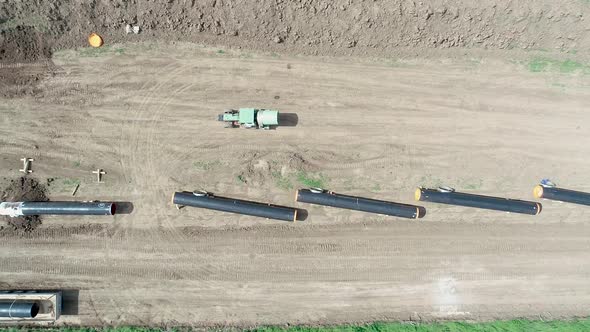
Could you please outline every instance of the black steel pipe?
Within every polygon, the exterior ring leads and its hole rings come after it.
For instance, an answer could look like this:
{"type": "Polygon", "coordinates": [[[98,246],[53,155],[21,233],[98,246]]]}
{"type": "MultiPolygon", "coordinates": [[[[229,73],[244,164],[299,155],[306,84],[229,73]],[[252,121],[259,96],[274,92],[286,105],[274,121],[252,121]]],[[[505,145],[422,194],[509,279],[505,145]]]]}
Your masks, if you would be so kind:
{"type": "Polygon", "coordinates": [[[364,198],[339,194],[328,191],[317,190],[313,189],[299,189],[296,194],[296,201],[301,202],[354,210],[400,217],[415,219],[419,217],[421,207],[417,206],[379,200],[364,198]]]}
{"type": "Polygon", "coordinates": [[[443,191],[436,189],[418,188],[415,193],[415,199],[418,201],[423,201],[446,204],[486,209],[510,212],[533,215],[539,214],[542,209],[542,204],[535,202],[516,200],[498,197],[485,196],[449,191],[443,191]]]}
{"type": "Polygon", "coordinates": [[[109,202],[59,202],[25,202],[21,205],[22,215],[26,216],[31,215],[114,215],[116,211],[116,204],[109,202]]]}
{"type": "Polygon", "coordinates": [[[540,185],[537,185],[533,191],[534,197],[538,198],[542,198],[584,205],[590,205],[590,193],[583,192],[553,187],[549,187],[540,185]]]}
{"type": "Polygon", "coordinates": [[[39,305],[34,302],[14,302],[0,302],[0,317],[17,318],[35,318],[39,311],[39,305]]]}
{"type": "Polygon", "coordinates": [[[209,209],[240,214],[255,216],[286,221],[295,221],[297,217],[297,209],[288,207],[277,206],[269,204],[248,201],[230,198],[215,196],[208,193],[175,192],[173,198],[173,204],[184,206],[189,206],[209,209]]]}

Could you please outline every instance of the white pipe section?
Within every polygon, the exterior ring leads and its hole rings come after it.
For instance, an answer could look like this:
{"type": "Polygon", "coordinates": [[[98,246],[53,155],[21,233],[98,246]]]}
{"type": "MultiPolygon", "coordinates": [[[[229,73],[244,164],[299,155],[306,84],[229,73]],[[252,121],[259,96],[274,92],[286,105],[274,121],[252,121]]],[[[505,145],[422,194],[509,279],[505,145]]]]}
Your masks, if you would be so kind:
{"type": "Polygon", "coordinates": [[[0,205],[0,215],[5,216],[16,217],[23,216],[22,209],[23,202],[1,202],[0,205]]]}

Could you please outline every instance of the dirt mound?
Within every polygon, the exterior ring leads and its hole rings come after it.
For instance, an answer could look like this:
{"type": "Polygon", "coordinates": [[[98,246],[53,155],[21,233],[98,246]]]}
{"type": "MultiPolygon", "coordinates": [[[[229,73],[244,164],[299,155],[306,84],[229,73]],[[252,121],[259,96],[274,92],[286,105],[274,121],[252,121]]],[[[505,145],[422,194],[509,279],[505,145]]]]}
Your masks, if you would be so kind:
{"type": "Polygon", "coordinates": [[[26,23],[50,34],[58,47],[86,46],[86,37],[93,31],[99,32],[108,43],[151,39],[196,41],[216,45],[220,44],[245,47],[249,49],[307,54],[337,54],[364,53],[374,55],[389,55],[400,47],[438,48],[469,47],[500,49],[509,48],[521,48],[582,50],[590,47],[584,20],[590,11],[587,1],[575,0],[554,1],[548,0],[524,0],[520,1],[498,0],[489,1],[469,0],[449,1],[445,0],[421,1],[406,0],[360,1],[340,0],[333,1],[313,0],[288,1],[276,0],[246,1],[240,2],[221,0],[187,1],[183,0],[153,1],[89,1],[56,0],[52,1],[0,1],[0,17],[5,17],[6,22],[26,23]],[[126,24],[139,25],[142,31],[139,35],[127,35],[124,28],[126,24]]]}
{"type": "Polygon", "coordinates": [[[11,67],[2,67],[0,63],[0,97],[12,98],[30,95],[39,95],[42,91],[39,87],[39,83],[40,83],[51,74],[51,70],[47,64],[26,64],[21,66],[11,67]]]}
{"type": "Polygon", "coordinates": [[[49,65],[48,60],[51,56],[51,50],[49,44],[45,40],[40,32],[36,31],[34,27],[18,26],[17,27],[0,31],[0,97],[13,97],[36,94],[39,90],[37,88],[38,84],[49,74],[49,65]]]}
{"type": "Polygon", "coordinates": [[[37,61],[51,58],[51,49],[49,45],[45,40],[40,32],[36,31],[34,27],[26,26],[17,26],[14,28],[0,31],[0,62],[11,63],[38,62],[37,61]]]}
{"type": "Polygon", "coordinates": [[[250,184],[258,186],[262,186],[270,181],[274,182],[280,187],[285,187],[290,186],[288,183],[290,177],[298,173],[310,171],[311,165],[300,155],[296,153],[280,154],[275,153],[264,155],[257,153],[253,155],[244,155],[243,158],[247,160],[242,170],[237,176],[240,181],[246,184],[250,184]]]}
{"type": "MultiPolygon", "coordinates": [[[[47,192],[45,186],[39,183],[36,179],[27,177],[22,177],[18,179],[11,180],[10,184],[0,193],[0,201],[16,202],[25,201],[48,201],[47,192]]],[[[13,218],[4,216],[4,218],[9,226],[11,226],[16,230],[32,231],[41,224],[41,220],[40,216],[30,216],[13,218]]]]}

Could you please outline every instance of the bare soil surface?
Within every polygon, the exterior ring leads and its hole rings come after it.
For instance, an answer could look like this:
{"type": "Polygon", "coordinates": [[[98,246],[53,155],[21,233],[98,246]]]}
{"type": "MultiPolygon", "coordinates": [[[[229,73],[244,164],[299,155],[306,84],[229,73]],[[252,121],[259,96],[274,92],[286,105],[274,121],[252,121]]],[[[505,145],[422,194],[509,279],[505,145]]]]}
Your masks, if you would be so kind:
{"type": "Polygon", "coordinates": [[[31,26],[17,26],[4,29],[0,23],[0,97],[17,97],[27,95],[31,95],[39,92],[37,85],[51,73],[51,65],[50,61],[51,53],[51,48],[43,33],[37,31],[35,27],[31,26]]]}
{"type": "Polygon", "coordinates": [[[50,58],[51,56],[51,50],[49,45],[44,40],[44,36],[32,26],[24,26],[20,25],[13,28],[4,30],[0,30],[0,44],[2,47],[0,50],[0,62],[8,63],[13,62],[33,62],[50,58]]]}
{"type": "Polygon", "coordinates": [[[446,0],[421,1],[407,0],[337,0],[333,1],[315,0],[286,1],[280,0],[242,1],[215,0],[125,1],[112,1],[37,0],[33,1],[4,1],[0,3],[0,27],[28,26],[46,34],[56,48],[85,46],[87,36],[92,32],[98,32],[109,43],[133,40],[178,40],[214,43],[257,50],[319,55],[350,54],[389,55],[397,53],[400,47],[412,47],[420,54],[436,48],[539,49],[588,50],[590,46],[589,22],[590,7],[587,0],[522,0],[518,1],[504,0],[483,1],[475,0],[450,1],[446,0]],[[126,24],[138,25],[142,32],[138,35],[125,35],[126,24]]]}
{"type": "Polygon", "coordinates": [[[337,192],[411,204],[416,186],[450,185],[461,191],[532,200],[532,188],[542,177],[550,177],[564,187],[589,192],[590,116],[587,111],[590,83],[585,62],[563,71],[568,54],[503,51],[440,51],[423,58],[359,58],[290,56],[181,44],[136,43],[56,52],[52,60],[55,74],[37,85],[40,92],[0,102],[0,167],[5,183],[19,176],[20,158],[34,157],[33,175],[45,184],[49,179],[48,196],[56,200],[101,200],[134,202],[133,213],[108,217],[46,217],[42,225],[28,234],[6,227],[0,231],[0,287],[4,289],[79,289],[77,315],[65,315],[60,324],[123,325],[251,326],[261,324],[329,324],[378,320],[486,319],[524,317],[562,318],[588,314],[590,299],[588,252],[590,245],[589,210],[585,207],[543,200],[544,211],[537,217],[425,203],[426,217],[413,221],[296,203],[293,194],[298,187],[322,186],[337,192]],[[220,195],[308,209],[308,219],[293,224],[192,208],[177,209],[169,202],[173,191],[205,189],[220,195]],[[215,119],[224,109],[248,106],[274,108],[291,115],[290,125],[269,131],[226,129],[215,119]],[[104,183],[97,183],[93,170],[105,168],[104,183]],[[540,55],[557,59],[550,63],[539,61],[540,55]],[[78,183],[80,187],[74,198],[70,193],[78,183]]]}
{"type": "MultiPolygon", "coordinates": [[[[9,185],[0,193],[0,201],[5,202],[19,202],[28,201],[37,202],[48,201],[47,194],[47,190],[44,185],[39,183],[36,179],[28,177],[21,177],[17,179],[11,180],[9,185]]],[[[15,218],[7,217],[3,217],[9,226],[16,230],[29,232],[33,230],[41,224],[41,216],[24,216],[15,218]]]]}

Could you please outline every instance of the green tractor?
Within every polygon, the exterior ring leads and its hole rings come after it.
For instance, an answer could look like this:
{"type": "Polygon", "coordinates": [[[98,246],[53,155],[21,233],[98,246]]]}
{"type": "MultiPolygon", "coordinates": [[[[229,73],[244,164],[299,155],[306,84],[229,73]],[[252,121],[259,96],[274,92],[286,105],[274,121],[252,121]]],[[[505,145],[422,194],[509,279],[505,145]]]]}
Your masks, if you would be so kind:
{"type": "Polygon", "coordinates": [[[278,126],[278,122],[279,112],[275,110],[251,108],[241,108],[237,110],[230,110],[226,111],[222,114],[219,114],[218,120],[226,123],[226,128],[241,128],[239,127],[248,128],[265,129],[267,130],[272,128],[278,126]]]}

